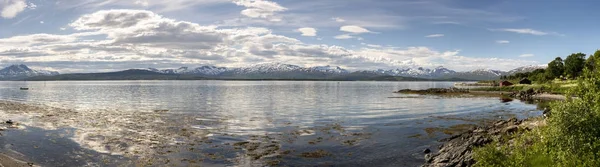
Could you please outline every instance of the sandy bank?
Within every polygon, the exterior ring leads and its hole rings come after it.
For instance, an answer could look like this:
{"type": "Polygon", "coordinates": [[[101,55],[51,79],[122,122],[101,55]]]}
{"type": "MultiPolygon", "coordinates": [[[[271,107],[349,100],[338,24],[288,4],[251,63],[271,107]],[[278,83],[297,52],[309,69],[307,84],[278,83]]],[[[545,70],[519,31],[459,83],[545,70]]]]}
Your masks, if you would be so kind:
{"type": "Polygon", "coordinates": [[[0,153],[0,167],[28,167],[35,166],[31,163],[28,163],[18,160],[7,155],[2,153],[0,153]]]}

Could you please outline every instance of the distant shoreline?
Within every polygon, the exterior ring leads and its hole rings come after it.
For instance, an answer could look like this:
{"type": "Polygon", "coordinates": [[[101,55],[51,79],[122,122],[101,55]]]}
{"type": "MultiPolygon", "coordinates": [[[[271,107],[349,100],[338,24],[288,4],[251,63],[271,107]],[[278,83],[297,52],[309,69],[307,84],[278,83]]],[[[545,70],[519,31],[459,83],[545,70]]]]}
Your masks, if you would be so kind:
{"type": "MultiPolygon", "coordinates": [[[[83,79],[79,80],[0,80],[0,82],[33,82],[56,81],[319,81],[342,82],[374,82],[372,81],[381,82],[457,82],[454,80],[400,80],[396,81],[392,80],[331,80],[309,79],[103,79],[83,79]]],[[[471,82],[476,82],[475,80],[471,82]]]]}

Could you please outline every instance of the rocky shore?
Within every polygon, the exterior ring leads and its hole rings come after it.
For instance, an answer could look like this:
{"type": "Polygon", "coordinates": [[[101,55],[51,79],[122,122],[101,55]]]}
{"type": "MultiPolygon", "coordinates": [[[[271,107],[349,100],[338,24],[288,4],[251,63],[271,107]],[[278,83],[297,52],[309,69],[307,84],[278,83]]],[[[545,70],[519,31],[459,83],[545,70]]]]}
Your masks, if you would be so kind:
{"type": "Polygon", "coordinates": [[[544,124],[544,119],[534,118],[527,120],[518,120],[515,118],[508,120],[502,120],[486,126],[475,128],[468,131],[442,140],[441,142],[445,142],[443,145],[439,146],[439,151],[436,153],[431,153],[429,149],[425,150],[425,163],[422,167],[435,167],[472,166],[476,163],[473,157],[473,152],[474,148],[480,147],[495,141],[504,142],[511,142],[513,134],[531,130],[536,127],[544,124]]]}
{"type": "Polygon", "coordinates": [[[454,88],[433,88],[422,90],[403,89],[395,92],[396,93],[415,94],[441,94],[460,93],[469,93],[469,90],[467,89],[462,89],[456,88],[452,87],[454,88]]]}
{"type": "Polygon", "coordinates": [[[457,88],[453,87],[451,88],[433,88],[422,90],[403,89],[393,93],[411,94],[426,95],[451,95],[449,96],[456,95],[483,95],[490,96],[488,95],[501,96],[508,97],[516,99],[529,100],[537,99],[548,100],[564,100],[567,98],[563,95],[552,94],[539,90],[529,89],[525,90],[508,92],[509,91],[474,91],[469,89],[457,88]]]}

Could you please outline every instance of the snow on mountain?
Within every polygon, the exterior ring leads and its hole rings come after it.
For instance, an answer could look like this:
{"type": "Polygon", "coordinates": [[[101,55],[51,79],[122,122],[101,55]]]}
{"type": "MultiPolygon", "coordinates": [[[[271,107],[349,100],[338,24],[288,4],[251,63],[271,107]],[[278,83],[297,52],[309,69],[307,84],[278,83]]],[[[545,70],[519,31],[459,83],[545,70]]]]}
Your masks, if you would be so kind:
{"type": "Polygon", "coordinates": [[[161,70],[154,68],[149,68],[145,70],[166,74],[190,74],[203,75],[216,76],[228,71],[228,68],[223,67],[209,66],[203,66],[193,69],[191,69],[187,67],[181,67],[177,69],[167,69],[161,70]]]}
{"type": "Polygon", "coordinates": [[[517,68],[509,71],[506,73],[511,74],[522,73],[527,72],[531,72],[538,69],[546,69],[547,67],[547,65],[529,65],[531,66],[526,66],[517,68]]]}
{"type": "Polygon", "coordinates": [[[4,68],[0,70],[0,79],[17,79],[30,77],[39,76],[46,76],[59,75],[59,73],[54,71],[40,70],[35,70],[31,69],[27,66],[22,64],[18,65],[12,65],[8,67],[4,68]]]}
{"type": "Polygon", "coordinates": [[[441,66],[433,69],[426,68],[422,67],[418,67],[410,68],[411,67],[400,68],[388,70],[379,69],[372,72],[384,75],[398,76],[411,77],[437,77],[445,75],[450,75],[456,73],[456,71],[450,70],[441,66]]]}
{"type": "MultiPolygon", "coordinates": [[[[247,74],[257,76],[266,75],[270,77],[303,77],[319,75],[320,76],[332,76],[349,74],[352,72],[336,66],[328,66],[302,67],[290,64],[276,63],[264,63],[238,68],[231,68],[211,66],[202,66],[194,69],[186,67],[182,67],[177,69],[168,69],[160,70],[152,68],[146,70],[168,74],[186,74],[212,76],[244,76],[247,74]]],[[[519,72],[527,72],[539,69],[545,68],[545,66],[530,66],[520,67],[507,72],[498,70],[488,69],[480,69],[469,71],[459,72],[440,66],[435,68],[415,67],[401,67],[399,68],[386,70],[382,69],[374,70],[358,71],[359,73],[373,75],[385,75],[407,77],[443,79],[457,78],[479,80],[497,79],[503,75],[510,75],[519,72]]]]}
{"type": "Polygon", "coordinates": [[[299,66],[287,64],[277,63],[264,63],[262,64],[258,64],[247,67],[237,68],[239,69],[234,69],[235,73],[239,74],[252,73],[264,73],[281,72],[285,72],[302,71],[303,68],[299,66]]]}
{"type": "Polygon", "coordinates": [[[149,68],[145,70],[161,73],[168,74],[187,74],[200,75],[217,76],[226,73],[231,73],[239,75],[248,74],[256,74],[279,73],[287,72],[310,73],[340,74],[346,74],[350,72],[340,67],[334,66],[319,66],[306,68],[294,65],[279,63],[264,63],[239,68],[231,68],[211,66],[203,66],[193,69],[186,67],[182,67],[178,69],[167,69],[161,70],[153,68],[149,68]]]}
{"type": "Polygon", "coordinates": [[[311,72],[320,72],[324,73],[341,74],[346,74],[350,72],[337,66],[333,67],[333,66],[326,65],[328,66],[317,66],[308,68],[308,71],[311,72]]]}
{"type": "Polygon", "coordinates": [[[192,71],[190,72],[193,74],[201,74],[214,76],[219,75],[223,73],[228,71],[229,69],[225,67],[207,66],[203,66],[201,67],[196,68],[192,71]]]}
{"type": "Polygon", "coordinates": [[[488,69],[476,69],[478,70],[469,71],[465,73],[470,73],[475,75],[488,76],[498,76],[498,77],[506,74],[506,72],[498,70],[488,69]]]}

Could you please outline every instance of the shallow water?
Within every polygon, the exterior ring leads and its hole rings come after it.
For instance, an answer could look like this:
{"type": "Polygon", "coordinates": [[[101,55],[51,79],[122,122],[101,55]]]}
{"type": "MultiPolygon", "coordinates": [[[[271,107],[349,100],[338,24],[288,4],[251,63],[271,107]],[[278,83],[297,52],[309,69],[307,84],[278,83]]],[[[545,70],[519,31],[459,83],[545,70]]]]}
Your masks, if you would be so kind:
{"type": "MultiPolygon", "coordinates": [[[[403,89],[421,89],[453,86],[452,82],[332,82],[310,81],[79,81],[75,82],[0,82],[0,99],[20,102],[35,106],[42,106],[41,109],[3,109],[1,119],[12,119],[20,121],[26,125],[20,135],[31,136],[42,134],[53,137],[61,147],[79,151],[82,155],[102,155],[107,164],[141,164],[159,166],[185,166],[189,165],[218,166],[251,166],[274,165],[303,166],[327,165],[344,166],[419,166],[423,161],[422,149],[436,147],[438,140],[451,134],[446,128],[455,125],[482,123],[482,120],[512,117],[525,117],[539,115],[540,111],[535,106],[518,101],[503,102],[497,97],[443,98],[439,97],[396,94],[392,91],[403,89]],[[312,157],[308,153],[322,150],[323,155],[312,157]],[[30,91],[20,91],[18,87],[29,87],[30,91]],[[15,110],[31,110],[24,113],[15,110]],[[250,144],[241,143],[249,140],[250,144]]],[[[11,147],[33,161],[42,164],[53,166],[38,155],[50,150],[32,151],[40,148],[11,147]]],[[[74,161],[97,161],[99,160],[76,155],[76,151],[70,159],[74,161]]],[[[27,145],[27,141],[13,141],[19,145],[27,145]]]]}

